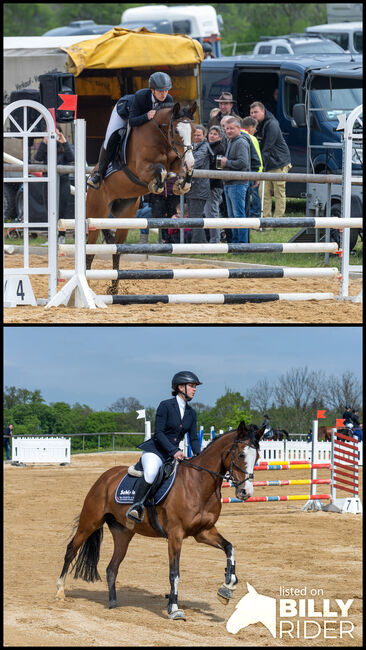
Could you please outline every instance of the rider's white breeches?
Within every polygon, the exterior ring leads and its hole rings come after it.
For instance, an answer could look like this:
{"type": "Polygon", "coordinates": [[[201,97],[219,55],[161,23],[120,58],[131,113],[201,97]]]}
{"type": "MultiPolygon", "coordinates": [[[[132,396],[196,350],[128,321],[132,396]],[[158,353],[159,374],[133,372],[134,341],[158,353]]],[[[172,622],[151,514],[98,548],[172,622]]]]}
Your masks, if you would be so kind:
{"type": "Polygon", "coordinates": [[[109,121],[103,145],[106,150],[110,136],[113,134],[112,133],[126,125],[126,120],[120,117],[116,109],[117,104],[113,110],[109,121]]]}
{"type": "Polygon", "coordinates": [[[348,423],[347,422],[346,427],[352,429],[354,427],[353,423],[348,423]]]}
{"type": "Polygon", "coordinates": [[[144,471],[144,477],[146,482],[152,484],[155,479],[160,468],[163,464],[163,461],[158,455],[151,452],[143,452],[142,455],[141,460],[144,471]]]}

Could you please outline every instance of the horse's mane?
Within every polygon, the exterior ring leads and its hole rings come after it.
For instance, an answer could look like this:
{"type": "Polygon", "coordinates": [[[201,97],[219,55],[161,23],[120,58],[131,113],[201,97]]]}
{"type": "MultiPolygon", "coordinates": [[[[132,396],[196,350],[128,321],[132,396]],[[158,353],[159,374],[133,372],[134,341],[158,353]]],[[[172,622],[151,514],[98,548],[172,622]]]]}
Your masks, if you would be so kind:
{"type": "MultiPolygon", "coordinates": [[[[258,429],[258,426],[254,424],[250,424],[247,428],[251,442],[251,446],[253,446],[257,449],[259,449],[259,443],[256,438],[255,434],[258,429]]],[[[231,433],[236,433],[238,429],[233,429],[226,431],[216,437],[207,444],[204,449],[201,450],[200,455],[208,449],[208,448],[213,446],[217,441],[222,439],[222,437],[231,433]]]]}

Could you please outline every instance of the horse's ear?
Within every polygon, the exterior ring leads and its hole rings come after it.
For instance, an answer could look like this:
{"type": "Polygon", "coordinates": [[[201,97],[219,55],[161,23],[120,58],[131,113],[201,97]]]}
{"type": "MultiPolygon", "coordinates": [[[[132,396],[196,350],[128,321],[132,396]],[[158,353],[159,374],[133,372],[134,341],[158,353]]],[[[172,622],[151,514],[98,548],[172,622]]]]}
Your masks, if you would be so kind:
{"type": "Polygon", "coordinates": [[[238,439],[240,439],[248,437],[248,431],[246,427],[245,422],[242,420],[239,424],[237,428],[237,433],[238,439]]]}
{"type": "Polygon", "coordinates": [[[189,108],[189,111],[192,116],[192,118],[193,118],[197,108],[197,103],[195,102],[193,102],[189,108]]]}
{"type": "Polygon", "coordinates": [[[173,111],[173,116],[175,116],[179,114],[180,112],[180,104],[181,103],[177,102],[174,104],[173,111]]]}

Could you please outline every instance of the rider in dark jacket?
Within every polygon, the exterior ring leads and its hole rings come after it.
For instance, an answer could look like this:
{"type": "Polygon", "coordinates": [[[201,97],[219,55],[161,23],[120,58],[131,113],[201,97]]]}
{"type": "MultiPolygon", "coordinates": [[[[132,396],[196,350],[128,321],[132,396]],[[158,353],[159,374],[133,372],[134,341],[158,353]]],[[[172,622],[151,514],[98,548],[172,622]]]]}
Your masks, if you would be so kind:
{"type": "MultiPolygon", "coordinates": [[[[139,126],[150,120],[155,116],[157,108],[164,103],[174,101],[168,91],[172,86],[171,78],[165,72],[154,72],[149,79],[149,88],[137,91],[134,98],[131,103],[131,107],[129,115],[129,121],[131,126],[139,126]]],[[[113,156],[117,145],[121,138],[125,135],[127,128],[127,123],[126,118],[119,113],[121,99],[115,106],[112,112],[107,129],[105,139],[100,151],[98,165],[93,171],[87,180],[87,184],[94,189],[99,189],[109,163],[113,156]]]]}
{"type": "Polygon", "coordinates": [[[353,428],[353,426],[351,408],[349,405],[346,405],[345,410],[343,414],[344,421],[344,425],[349,428],[353,428]]]}
{"type": "Polygon", "coordinates": [[[194,454],[200,453],[200,446],[197,434],[197,420],[196,413],[188,403],[194,397],[196,386],[202,383],[192,371],[182,371],[175,374],[172,380],[172,399],[162,401],[157,408],[155,424],[155,433],[153,437],[140,444],[139,448],[143,450],[141,461],[144,472],[144,476],[139,479],[136,486],[133,504],[125,514],[131,521],[139,523],[143,521],[144,503],[161,466],[170,459],[182,460],[185,456],[178,446],[188,431],[191,448],[194,454]]]}

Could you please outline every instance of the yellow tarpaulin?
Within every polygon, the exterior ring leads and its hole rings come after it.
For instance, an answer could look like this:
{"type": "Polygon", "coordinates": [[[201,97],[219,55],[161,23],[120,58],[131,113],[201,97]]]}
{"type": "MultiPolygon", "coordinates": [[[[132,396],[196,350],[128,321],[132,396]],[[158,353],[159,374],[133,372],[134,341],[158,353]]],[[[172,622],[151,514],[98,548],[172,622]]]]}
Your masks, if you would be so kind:
{"type": "Polygon", "coordinates": [[[194,66],[203,60],[203,52],[201,44],[196,40],[184,35],[172,35],[153,33],[143,28],[131,31],[123,28],[117,27],[96,38],[80,42],[69,48],[61,48],[68,53],[67,71],[77,76],[85,69],[109,69],[128,68],[190,65],[194,66]]]}

